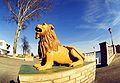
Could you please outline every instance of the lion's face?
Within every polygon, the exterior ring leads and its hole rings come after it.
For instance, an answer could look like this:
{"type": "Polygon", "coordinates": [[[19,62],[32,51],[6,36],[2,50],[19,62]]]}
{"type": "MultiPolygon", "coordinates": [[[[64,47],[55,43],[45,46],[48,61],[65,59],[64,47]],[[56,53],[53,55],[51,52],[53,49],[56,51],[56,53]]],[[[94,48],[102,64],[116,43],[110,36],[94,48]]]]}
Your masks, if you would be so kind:
{"type": "Polygon", "coordinates": [[[38,24],[35,29],[36,31],[36,37],[35,38],[37,39],[41,37],[42,36],[44,36],[45,32],[50,29],[53,30],[54,28],[52,24],[48,24],[44,23],[42,24],[38,24]]]}

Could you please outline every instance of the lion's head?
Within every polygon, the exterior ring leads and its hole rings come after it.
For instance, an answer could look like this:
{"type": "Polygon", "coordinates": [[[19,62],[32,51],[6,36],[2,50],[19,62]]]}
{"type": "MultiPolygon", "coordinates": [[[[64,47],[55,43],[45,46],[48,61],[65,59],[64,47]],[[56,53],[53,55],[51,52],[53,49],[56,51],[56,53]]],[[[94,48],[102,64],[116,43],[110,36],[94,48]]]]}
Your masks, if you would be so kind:
{"type": "Polygon", "coordinates": [[[42,24],[38,24],[35,29],[36,31],[36,37],[34,38],[38,39],[39,38],[40,39],[38,48],[38,52],[40,57],[41,58],[45,57],[46,52],[57,51],[58,49],[58,47],[60,44],[59,40],[58,40],[54,31],[54,26],[52,24],[48,24],[44,23],[42,24]]]}

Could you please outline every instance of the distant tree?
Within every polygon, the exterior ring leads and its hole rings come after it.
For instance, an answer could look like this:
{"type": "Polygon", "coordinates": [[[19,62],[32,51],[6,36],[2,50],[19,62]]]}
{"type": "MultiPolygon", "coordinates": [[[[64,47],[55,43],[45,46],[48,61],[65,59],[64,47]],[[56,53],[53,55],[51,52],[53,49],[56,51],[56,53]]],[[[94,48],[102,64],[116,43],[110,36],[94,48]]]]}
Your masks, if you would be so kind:
{"type": "Polygon", "coordinates": [[[22,42],[22,46],[21,44],[22,47],[23,53],[24,54],[30,53],[30,46],[26,36],[25,35],[22,39],[21,37],[22,42]]]}
{"type": "Polygon", "coordinates": [[[39,20],[41,15],[41,13],[45,13],[49,10],[51,9],[51,2],[49,2],[53,0],[3,0],[5,3],[7,7],[11,13],[11,15],[7,20],[14,22],[13,21],[17,24],[14,40],[13,48],[13,52],[14,56],[16,54],[17,46],[17,45],[19,38],[21,30],[24,30],[27,26],[28,23],[31,23],[29,22],[35,19],[39,20]]]}

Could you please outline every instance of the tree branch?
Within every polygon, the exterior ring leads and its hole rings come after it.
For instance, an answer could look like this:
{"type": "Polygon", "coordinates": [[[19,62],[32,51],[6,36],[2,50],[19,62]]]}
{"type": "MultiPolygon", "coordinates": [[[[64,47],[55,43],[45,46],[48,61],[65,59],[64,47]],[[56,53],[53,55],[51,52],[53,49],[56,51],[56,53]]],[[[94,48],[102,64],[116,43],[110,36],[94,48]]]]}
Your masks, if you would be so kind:
{"type": "Polygon", "coordinates": [[[26,8],[25,6],[25,11],[23,11],[23,16],[22,14],[21,19],[25,16],[29,8],[29,5],[32,0],[29,0],[27,3],[26,8]]]}
{"type": "Polygon", "coordinates": [[[23,22],[30,16],[37,11],[43,8],[38,8],[34,10],[24,17],[23,16],[22,22],[23,22]]]}
{"type": "MultiPolygon", "coordinates": [[[[23,17],[24,17],[30,8],[32,6],[37,2],[39,1],[37,0],[30,4],[30,2],[33,0],[29,0],[27,4],[24,12],[23,13],[23,17]]],[[[21,19],[22,19],[22,18],[21,17],[21,19]]]]}
{"type": "Polygon", "coordinates": [[[11,6],[9,2],[7,0],[6,4],[7,3],[8,8],[11,12],[15,18],[15,22],[17,18],[18,19],[17,15],[16,15],[11,6]]]}

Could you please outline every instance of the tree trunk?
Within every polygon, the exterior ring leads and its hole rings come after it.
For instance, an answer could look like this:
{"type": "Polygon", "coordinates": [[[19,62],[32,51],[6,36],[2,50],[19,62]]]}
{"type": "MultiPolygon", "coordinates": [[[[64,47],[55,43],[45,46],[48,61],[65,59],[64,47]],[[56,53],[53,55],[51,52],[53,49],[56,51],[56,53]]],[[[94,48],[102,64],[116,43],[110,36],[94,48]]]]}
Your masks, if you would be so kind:
{"type": "Polygon", "coordinates": [[[16,54],[17,46],[20,33],[21,30],[19,25],[16,31],[14,40],[13,49],[13,54],[15,57],[16,54]]]}

